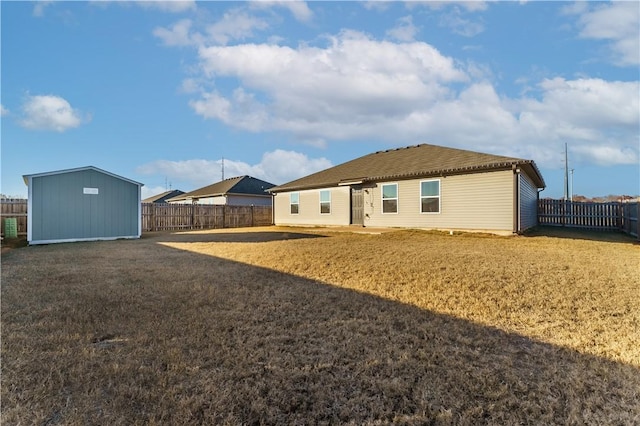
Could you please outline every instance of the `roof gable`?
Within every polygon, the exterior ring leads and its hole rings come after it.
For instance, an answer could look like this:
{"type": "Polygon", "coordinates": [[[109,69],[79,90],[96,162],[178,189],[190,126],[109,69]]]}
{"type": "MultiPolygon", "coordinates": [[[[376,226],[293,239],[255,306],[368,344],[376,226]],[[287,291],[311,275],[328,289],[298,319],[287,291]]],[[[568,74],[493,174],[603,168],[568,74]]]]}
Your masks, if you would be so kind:
{"type": "Polygon", "coordinates": [[[229,178],[224,180],[169,199],[166,201],[178,201],[190,199],[235,194],[244,195],[265,196],[269,196],[268,190],[275,186],[268,182],[245,175],[243,176],[229,178]]]}
{"type": "Polygon", "coordinates": [[[28,185],[29,178],[38,177],[42,177],[61,174],[77,172],[91,170],[134,184],[139,186],[143,186],[144,184],[115,174],[93,166],[87,166],[83,167],[68,169],[32,174],[23,175],[24,182],[28,185]]]}
{"type": "Polygon", "coordinates": [[[528,160],[426,144],[375,152],[273,188],[270,192],[278,192],[283,191],[343,185],[352,183],[381,181],[395,179],[407,179],[440,175],[463,174],[491,170],[507,169],[517,165],[523,168],[539,188],[545,187],[543,178],[532,160],[528,160]]]}

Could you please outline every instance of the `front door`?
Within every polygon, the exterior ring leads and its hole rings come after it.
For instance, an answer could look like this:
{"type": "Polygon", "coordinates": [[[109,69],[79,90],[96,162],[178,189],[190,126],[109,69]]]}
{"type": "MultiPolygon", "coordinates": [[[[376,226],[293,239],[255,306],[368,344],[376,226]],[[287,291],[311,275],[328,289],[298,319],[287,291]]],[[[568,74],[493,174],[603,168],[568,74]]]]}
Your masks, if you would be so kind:
{"type": "Polygon", "coordinates": [[[351,186],[351,224],[364,226],[364,196],[362,187],[358,186],[351,186]]]}

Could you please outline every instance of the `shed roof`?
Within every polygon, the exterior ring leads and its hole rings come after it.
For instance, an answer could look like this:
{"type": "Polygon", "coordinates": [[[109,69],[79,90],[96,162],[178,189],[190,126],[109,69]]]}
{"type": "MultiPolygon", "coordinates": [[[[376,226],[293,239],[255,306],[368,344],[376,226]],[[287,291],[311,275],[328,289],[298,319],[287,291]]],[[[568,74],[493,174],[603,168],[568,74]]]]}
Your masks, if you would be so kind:
{"type": "Polygon", "coordinates": [[[519,167],[526,172],[538,188],[544,188],[545,184],[541,174],[534,162],[530,160],[496,155],[426,144],[405,147],[380,151],[366,155],[336,166],[272,188],[270,192],[277,192],[317,188],[396,179],[408,179],[424,177],[474,173],[493,170],[504,170],[519,167]]]}
{"type": "Polygon", "coordinates": [[[169,201],[179,201],[198,198],[237,194],[241,195],[270,196],[267,191],[272,188],[274,184],[249,176],[245,175],[227,179],[166,200],[169,201]]]}
{"type": "Polygon", "coordinates": [[[136,185],[143,186],[144,184],[115,174],[93,166],[87,166],[83,167],[53,171],[31,174],[23,175],[23,179],[26,185],[28,185],[28,178],[47,176],[61,174],[76,172],[88,170],[92,170],[123,180],[136,185]]]}

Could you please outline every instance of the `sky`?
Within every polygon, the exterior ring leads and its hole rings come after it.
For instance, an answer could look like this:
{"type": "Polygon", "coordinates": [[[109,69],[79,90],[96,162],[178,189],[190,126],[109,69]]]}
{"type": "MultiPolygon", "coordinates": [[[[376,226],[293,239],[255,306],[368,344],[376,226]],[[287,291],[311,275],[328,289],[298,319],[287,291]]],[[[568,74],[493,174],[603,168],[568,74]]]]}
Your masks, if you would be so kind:
{"type": "Polygon", "coordinates": [[[585,196],[640,195],[640,2],[454,2],[315,2],[287,1],[227,2],[139,2],[111,1],[69,2],[1,2],[1,192],[6,195],[27,197],[23,175],[92,165],[144,184],[143,198],[171,189],[190,191],[219,181],[225,178],[246,174],[278,185],[376,151],[424,143],[534,160],[548,185],[540,197],[563,197],[566,143],[572,193],[585,196]]]}

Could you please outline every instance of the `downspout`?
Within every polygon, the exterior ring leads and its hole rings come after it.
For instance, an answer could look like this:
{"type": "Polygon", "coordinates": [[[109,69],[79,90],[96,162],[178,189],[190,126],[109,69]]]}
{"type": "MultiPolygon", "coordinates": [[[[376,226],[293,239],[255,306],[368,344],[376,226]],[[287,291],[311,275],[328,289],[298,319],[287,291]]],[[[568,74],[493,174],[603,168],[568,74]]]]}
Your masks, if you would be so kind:
{"type": "Polygon", "coordinates": [[[276,194],[272,192],[271,194],[272,198],[272,225],[275,225],[275,198],[276,194]]]}
{"type": "Polygon", "coordinates": [[[536,226],[539,226],[540,224],[540,213],[539,209],[540,203],[540,192],[541,192],[546,188],[542,187],[544,188],[538,188],[537,191],[536,211],[536,226]]]}
{"type": "Polygon", "coordinates": [[[518,182],[518,178],[519,170],[516,164],[512,164],[513,178],[513,228],[512,232],[515,234],[518,233],[519,223],[519,205],[518,182]]]}

